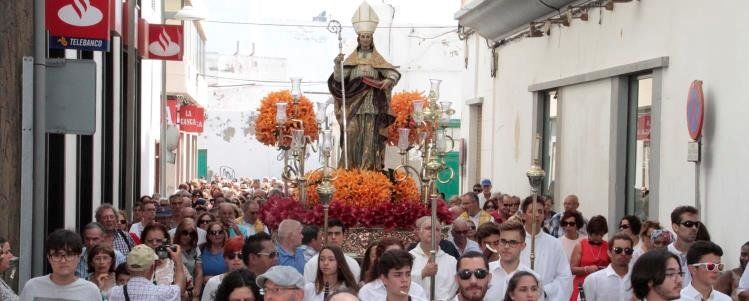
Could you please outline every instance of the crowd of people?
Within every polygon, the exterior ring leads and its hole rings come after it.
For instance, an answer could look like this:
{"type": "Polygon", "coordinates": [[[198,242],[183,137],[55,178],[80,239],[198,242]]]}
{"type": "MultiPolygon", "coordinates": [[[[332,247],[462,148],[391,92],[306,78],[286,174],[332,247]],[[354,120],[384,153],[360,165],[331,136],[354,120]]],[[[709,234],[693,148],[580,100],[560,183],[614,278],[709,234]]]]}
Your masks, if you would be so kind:
{"type": "MultiPolygon", "coordinates": [[[[370,242],[362,258],[355,258],[341,249],[348,230],[340,220],[330,219],[326,234],[317,225],[305,225],[293,219],[282,220],[277,229],[269,229],[262,221],[260,210],[269,200],[269,195],[283,194],[280,183],[258,180],[240,181],[195,181],[181,185],[176,193],[162,200],[159,196],[142,196],[134,206],[132,221],[123,211],[105,203],[95,210],[95,220],[78,231],[58,229],[47,236],[45,250],[52,273],[27,281],[19,296],[0,278],[0,300],[214,300],[225,301],[269,300],[320,301],[330,300],[397,301],[449,300],[466,301],[495,300],[725,300],[749,298],[749,274],[745,269],[749,254],[749,242],[742,246],[739,267],[726,271],[721,247],[712,241],[694,206],[679,206],[672,211],[670,231],[655,221],[626,216],[619,220],[617,230],[609,231],[606,217],[597,214],[588,219],[578,210],[580,201],[574,194],[564,198],[562,212],[553,212],[553,199],[546,197],[520,197],[492,192],[491,181],[483,180],[469,192],[449,201],[454,219],[447,236],[433,243],[431,229],[433,220],[428,215],[414,221],[415,241],[405,241],[392,237],[370,242]]],[[[0,238],[0,274],[10,268],[11,246],[7,240],[0,238]]]]}

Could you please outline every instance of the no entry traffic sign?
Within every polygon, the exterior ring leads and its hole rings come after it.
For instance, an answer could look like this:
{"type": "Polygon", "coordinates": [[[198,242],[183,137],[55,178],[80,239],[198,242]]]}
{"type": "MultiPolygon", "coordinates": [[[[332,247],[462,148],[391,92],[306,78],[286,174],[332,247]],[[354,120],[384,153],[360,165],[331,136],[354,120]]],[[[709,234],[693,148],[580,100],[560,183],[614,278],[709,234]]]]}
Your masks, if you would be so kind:
{"type": "Polygon", "coordinates": [[[687,125],[690,136],[694,140],[699,140],[703,126],[704,110],[704,96],[702,88],[702,81],[698,80],[694,80],[691,85],[689,91],[686,105],[687,109],[686,118],[687,116],[687,125]]]}

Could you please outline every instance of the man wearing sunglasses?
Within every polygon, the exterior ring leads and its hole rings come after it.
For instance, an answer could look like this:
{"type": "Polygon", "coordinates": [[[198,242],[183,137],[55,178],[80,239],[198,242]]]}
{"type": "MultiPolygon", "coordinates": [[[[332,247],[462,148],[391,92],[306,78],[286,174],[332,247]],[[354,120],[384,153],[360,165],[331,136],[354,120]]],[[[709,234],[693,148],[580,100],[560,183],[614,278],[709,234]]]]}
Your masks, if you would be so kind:
{"type": "Polygon", "coordinates": [[[500,259],[489,264],[489,270],[492,276],[487,295],[492,296],[504,296],[506,292],[508,281],[513,275],[519,271],[524,271],[532,273],[540,280],[540,276],[520,261],[520,254],[526,247],[525,239],[527,234],[522,224],[514,222],[506,222],[500,226],[499,244],[497,246],[500,259]]]}
{"type": "MultiPolygon", "coordinates": [[[[698,210],[694,207],[690,206],[679,206],[673,210],[671,214],[672,228],[676,235],[676,240],[667,247],[667,250],[676,255],[680,260],[681,270],[685,272],[687,271],[687,260],[686,256],[687,252],[696,239],[700,223],[698,210]]],[[[688,286],[691,281],[691,276],[689,273],[685,273],[682,283],[682,287],[688,286]]]]}
{"type": "Polygon", "coordinates": [[[608,253],[611,263],[604,269],[595,272],[587,276],[584,282],[583,286],[586,297],[590,300],[612,300],[625,301],[630,300],[632,293],[630,281],[629,264],[632,258],[634,252],[632,239],[630,235],[620,232],[612,237],[608,243],[608,253]]]}
{"type": "Polygon", "coordinates": [[[277,265],[278,261],[278,254],[276,248],[271,239],[271,236],[264,232],[260,232],[245,239],[241,254],[242,254],[242,260],[250,271],[255,275],[260,275],[264,273],[273,266],[277,265]]]}
{"type": "Polygon", "coordinates": [[[458,288],[458,292],[453,301],[482,301],[487,292],[488,286],[493,276],[489,271],[489,265],[482,253],[475,251],[468,251],[461,256],[457,262],[457,272],[455,278],[458,288]]]}
{"type": "Polygon", "coordinates": [[[688,270],[692,277],[690,284],[681,290],[681,300],[688,301],[698,301],[702,300],[707,301],[729,301],[732,299],[727,295],[714,289],[713,288],[724,268],[724,264],[721,263],[722,249],[717,245],[709,241],[696,241],[689,249],[686,256],[687,258],[688,270]]]}

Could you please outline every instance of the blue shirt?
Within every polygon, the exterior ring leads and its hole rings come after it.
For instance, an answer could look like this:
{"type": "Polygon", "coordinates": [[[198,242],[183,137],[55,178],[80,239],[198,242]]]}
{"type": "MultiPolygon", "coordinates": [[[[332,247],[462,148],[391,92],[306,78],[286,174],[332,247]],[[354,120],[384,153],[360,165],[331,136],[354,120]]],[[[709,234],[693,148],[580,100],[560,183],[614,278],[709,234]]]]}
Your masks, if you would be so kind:
{"type": "Polygon", "coordinates": [[[296,248],[294,254],[290,254],[285,251],[280,245],[277,245],[278,259],[278,265],[283,266],[289,266],[295,268],[300,274],[304,273],[305,260],[304,255],[304,250],[301,248],[296,248]]]}
{"type": "Polygon", "coordinates": [[[210,276],[219,275],[227,272],[227,268],[225,262],[223,258],[223,251],[216,254],[211,253],[207,247],[202,250],[201,256],[203,271],[204,276],[210,276]]]}

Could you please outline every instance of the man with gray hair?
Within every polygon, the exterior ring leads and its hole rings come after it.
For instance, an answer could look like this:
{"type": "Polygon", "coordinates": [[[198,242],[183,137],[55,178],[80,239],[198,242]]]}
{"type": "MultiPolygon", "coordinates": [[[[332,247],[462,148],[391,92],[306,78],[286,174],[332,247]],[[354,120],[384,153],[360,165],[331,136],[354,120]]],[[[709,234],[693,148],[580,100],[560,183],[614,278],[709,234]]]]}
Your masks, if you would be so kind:
{"type": "MultiPolygon", "coordinates": [[[[102,243],[107,243],[103,241],[105,230],[103,226],[96,222],[91,222],[84,227],[82,231],[83,242],[84,246],[81,253],[79,262],[76,268],[75,273],[78,277],[86,279],[89,275],[88,262],[88,255],[87,251],[96,245],[102,243]]],[[[120,252],[114,249],[115,259],[115,266],[125,262],[125,256],[120,252]]]]}
{"type": "Polygon", "coordinates": [[[264,301],[271,301],[282,300],[285,301],[300,301],[304,299],[304,294],[305,282],[302,275],[292,267],[286,266],[274,266],[264,273],[258,276],[255,283],[264,291],[264,301]]]}
{"type": "Polygon", "coordinates": [[[285,219],[279,224],[278,233],[278,243],[276,247],[278,254],[278,266],[289,266],[295,268],[301,275],[304,271],[305,262],[303,249],[300,248],[302,240],[302,226],[300,222],[292,219],[285,219]]]}
{"type": "Polygon", "coordinates": [[[451,229],[451,233],[452,237],[450,241],[454,244],[458,252],[461,256],[465,253],[470,251],[474,251],[481,252],[481,249],[477,242],[467,238],[468,233],[470,228],[467,221],[461,219],[457,219],[453,221],[451,229]]]}
{"type": "Polygon", "coordinates": [[[114,250],[118,251],[124,255],[128,254],[135,244],[133,241],[131,236],[127,232],[123,231],[118,228],[118,222],[117,211],[111,204],[105,203],[97,208],[95,215],[97,222],[102,225],[105,231],[104,241],[109,243],[113,246],[114,250]]]}
{"type": "Polygon", "coordinates": [[[414,258],[411,274],[412,281],[422,286],[425,290],[429,291],[431,286],[431,277],[436,277],[435,282],[435,296],[431,296],[431,300],[449,300],[453,298],[457,290],[457,284],[455,281],[456,270],[454,268],[457,263],[456,259],[443,251],[438,246],[434,262],[430,257],[432,246],[432,220],[430,216],[424,216],[416,220],[416,235],[419,240],[418,245],[409,252],[414,258]]]}

